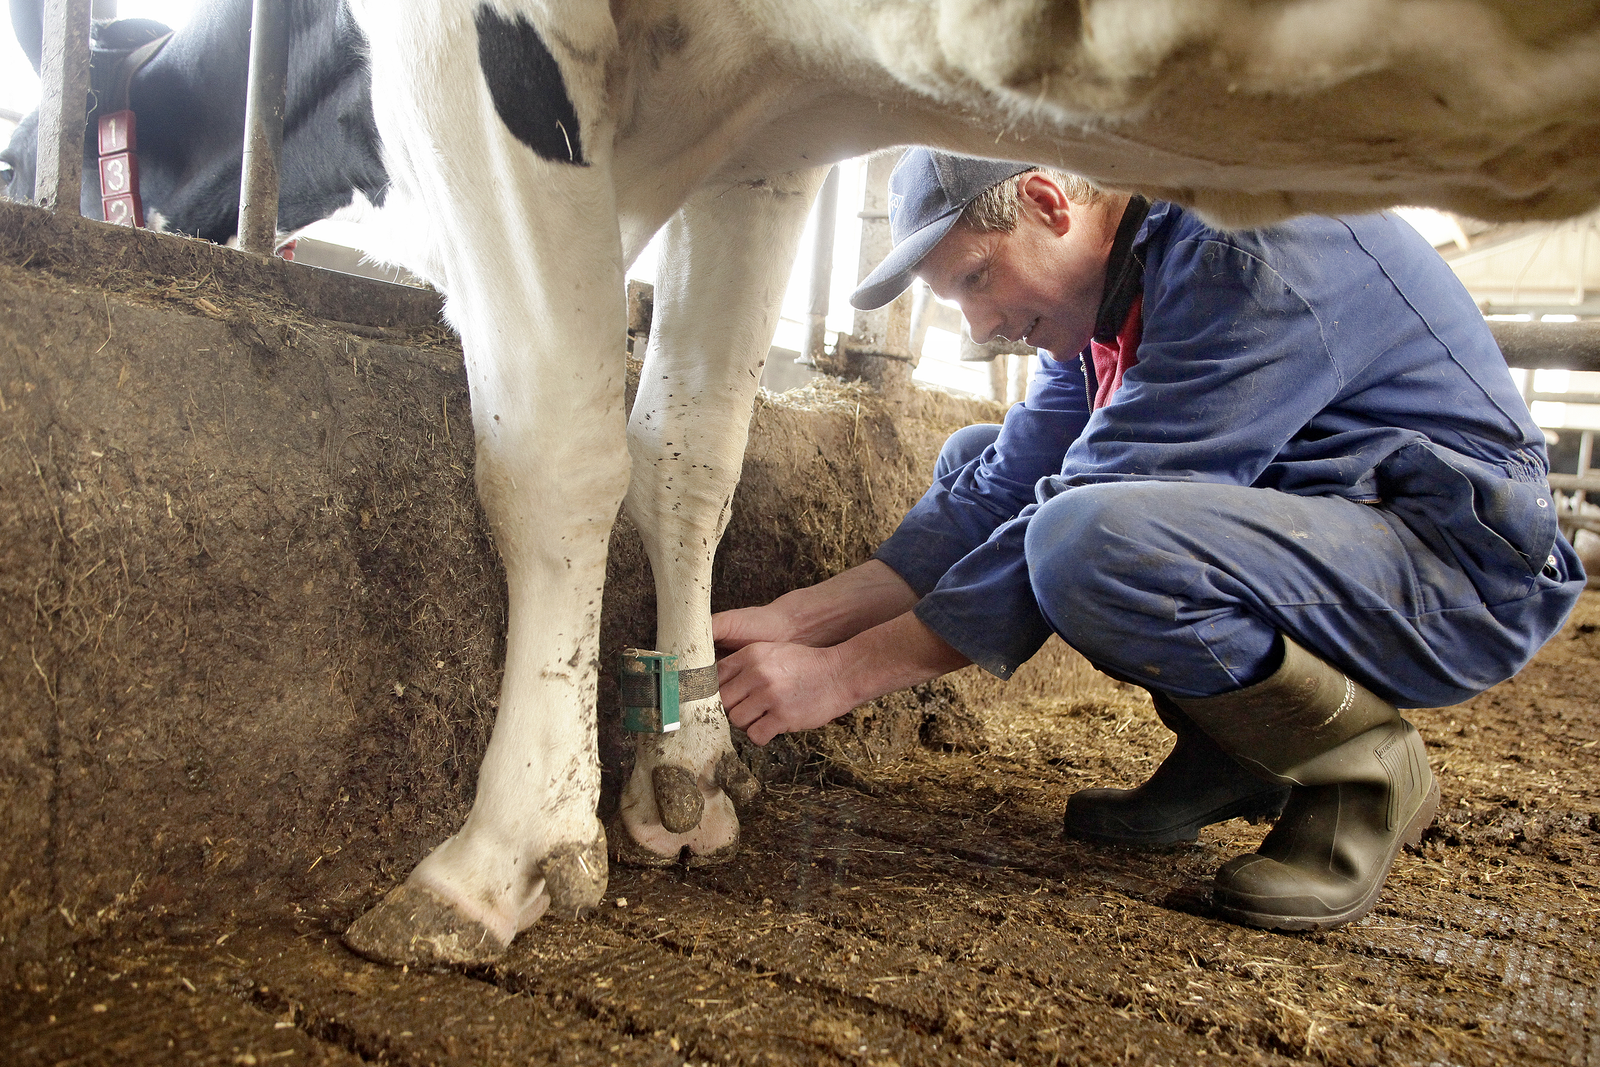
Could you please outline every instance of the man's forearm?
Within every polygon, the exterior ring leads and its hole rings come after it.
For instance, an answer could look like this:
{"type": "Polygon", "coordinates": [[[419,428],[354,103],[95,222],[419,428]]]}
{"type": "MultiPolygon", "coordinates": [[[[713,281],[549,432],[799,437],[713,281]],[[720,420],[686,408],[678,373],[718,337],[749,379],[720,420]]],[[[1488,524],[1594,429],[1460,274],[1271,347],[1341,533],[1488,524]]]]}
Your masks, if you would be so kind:
{"type": "Polygon", "coordinates": [[[874,559],[816,585],[791,591],[764,606],[719,612],[712,620],[719,647],[735,649],[753,641],[775,641],[818,647],[835,645],[912,609],[919,599],[914,590],[887,565],[874,559]]]}
{"type": "Polygon", "coordinates": [[[909,610],[893,619],[865,630],[832,649],[838,656],[839,673],[853,707],[891,692],[928,681],[967,665],[972,661],[950,645],[909,610]]]}
{"type": "Polygon", "coordinates": [[[801,640],[816,646],[834,645],[908,612],[920,599],[910,586],[885,564],[874,559],[811,587],[796,590],[780,599],[794,598],[790,611],[801,640]]]}

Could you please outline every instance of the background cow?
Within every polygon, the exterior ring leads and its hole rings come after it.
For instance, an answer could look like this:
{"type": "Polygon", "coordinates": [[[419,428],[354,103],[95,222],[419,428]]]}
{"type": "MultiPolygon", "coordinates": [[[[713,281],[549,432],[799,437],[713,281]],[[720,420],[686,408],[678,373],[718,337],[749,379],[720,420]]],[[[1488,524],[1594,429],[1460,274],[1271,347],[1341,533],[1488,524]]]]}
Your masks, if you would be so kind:
{"type": "MultiPolygon", "coordinates": [[[[94,128],[97,107],[112,110],[122,81],[137,116],[141,191],[150,225],[223,243],[233,237],[237,228],[251,16],[251,0],[211,0],[129,79],[125,63],[141,46],[170,32],[165,25],[140,18],[96,24],[93,34],[90,111],[81,206],[85,217],[102,218],[94,128]]],[[[338,0],[289,0],[290,48],[278,227],[292,232],[350,205],[357,192],[373,203],[381,203],[387,181],[378,150],[364,40],[346,5],[338,0]]],[[[5,194],[14,199],[31,199],[35,173],[37,112],[24,117],[0,158],[11,170],[5,194]]],[[[37,71],[40,61],[42,0],[11,0],[13,23],[19,41],[37,71]]]]}

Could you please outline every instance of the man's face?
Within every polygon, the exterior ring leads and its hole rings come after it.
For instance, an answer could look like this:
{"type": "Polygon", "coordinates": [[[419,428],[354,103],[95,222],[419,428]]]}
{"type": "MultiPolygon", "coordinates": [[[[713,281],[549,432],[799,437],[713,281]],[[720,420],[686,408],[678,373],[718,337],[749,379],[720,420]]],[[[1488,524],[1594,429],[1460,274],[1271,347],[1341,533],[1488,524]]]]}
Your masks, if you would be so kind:
{"type": "Polygon", "coordinates": [[[1073,358],[1090,341],[1103,286],[1109,248],[1100,238],[1093,214],[1078,205],[1040,206],[1024,187],[1023,209],[1016,229],[1009,233],[979,231],[958,223],[922,261],[917,270],[940,298],[959,304],[975,341],[981,344],[997,337],[1022,340],[1061,359],[1073,358]]]}

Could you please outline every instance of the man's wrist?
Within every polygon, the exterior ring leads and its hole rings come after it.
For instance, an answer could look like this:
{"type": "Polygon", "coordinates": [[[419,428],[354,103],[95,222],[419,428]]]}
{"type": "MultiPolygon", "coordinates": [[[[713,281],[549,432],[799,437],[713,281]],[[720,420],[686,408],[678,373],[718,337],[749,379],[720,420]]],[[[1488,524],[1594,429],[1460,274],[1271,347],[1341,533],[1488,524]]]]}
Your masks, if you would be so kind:
{"type": "Polygon", "coordinates": [[[794,643],[815,646],[833,642],[817,639],[826,636],[826,624],[833,613],[829,609],[832,598],[819,594],[820,585],[793,590],[779,597],[770,604],[770,609],[779,613],[790,641],[794,643]]]}

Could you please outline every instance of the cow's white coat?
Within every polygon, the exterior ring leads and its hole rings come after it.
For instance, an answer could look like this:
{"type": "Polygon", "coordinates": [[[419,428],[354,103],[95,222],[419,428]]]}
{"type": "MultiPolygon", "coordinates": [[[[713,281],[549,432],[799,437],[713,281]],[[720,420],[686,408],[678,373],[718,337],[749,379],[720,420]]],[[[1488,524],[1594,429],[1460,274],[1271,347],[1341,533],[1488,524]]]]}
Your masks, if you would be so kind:
{"type": "MultiPolygon", "coordinates": [[[[415,224],[408,265],[448,293],[448,316],[463,336],[477,438],[477,483],[509,576],[510,619],[501,706],[468,822],[419,866],[409,882],[481,936],[474,948],[425,949],[426,928],[375,950],[386,956],[490,957],[550,904],[541,865],[552,852],[595,841],[598,774],[595,746],[597,638],[607,532],[624,500],[652,558],[661,607],[656,646],[694,667],[711,662],[710,566],[738,474],[755,390],[792,252],[824,164],[884,146],[914,142],[1060,165],[1120,186],[1191,203],[1228,223],[1416,201],[1497,217],[1577,213],[1597,200],[1597,3],[1442,0],[649,0],[492,0],[496,11],[534,24],[560,63],[590,166],[547,162],[512,137],[497,116],[478,66],[473,0],[351,0],[371,42],[375,106],[393,186],[388,212],[415,224]],[[624,267],[667,225],[652,337],[632,420],[623,411],[624,267]]],[[[651,856],[724,856],[737,841],[737,819],[714,774],[730,740],[717,700],[686,706],[683,730],[643,745],[622,805],[625,832],[651,856]],[[658,765],[686,767],[708,802],[698,829],[675,835],[659,825],[649,772],[658,765]]],[[[413,894],[390,926],[428,926],[413,894]]]]}

